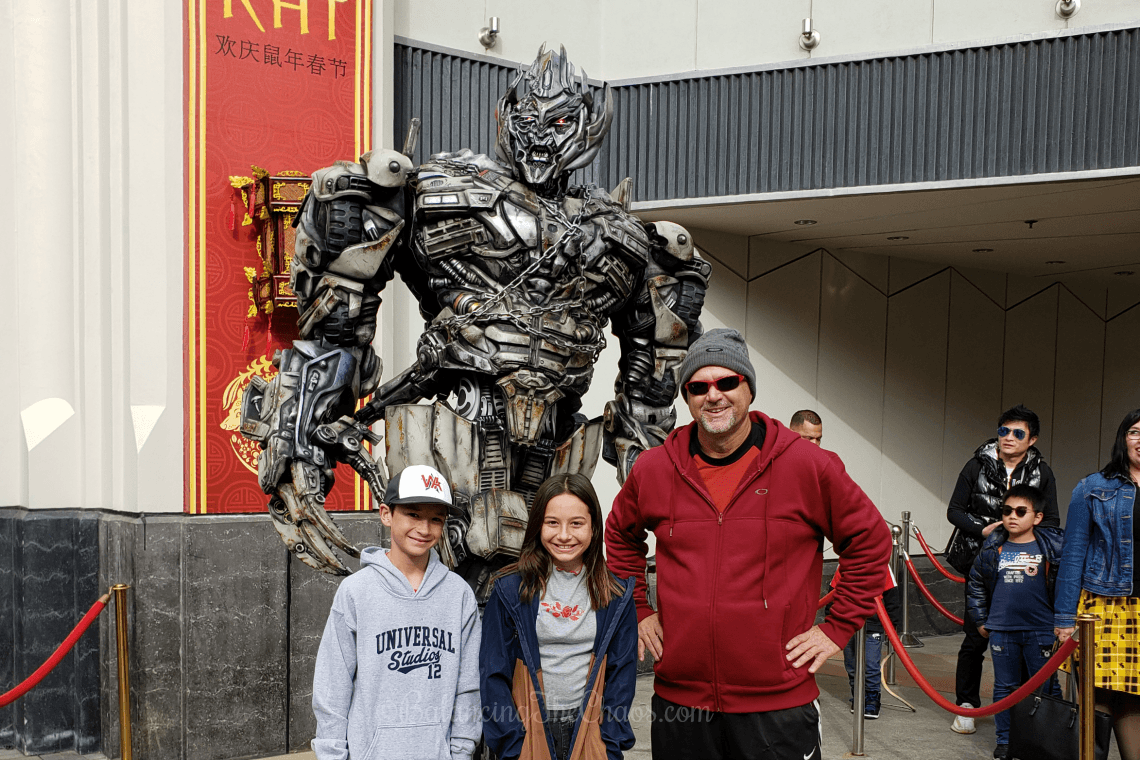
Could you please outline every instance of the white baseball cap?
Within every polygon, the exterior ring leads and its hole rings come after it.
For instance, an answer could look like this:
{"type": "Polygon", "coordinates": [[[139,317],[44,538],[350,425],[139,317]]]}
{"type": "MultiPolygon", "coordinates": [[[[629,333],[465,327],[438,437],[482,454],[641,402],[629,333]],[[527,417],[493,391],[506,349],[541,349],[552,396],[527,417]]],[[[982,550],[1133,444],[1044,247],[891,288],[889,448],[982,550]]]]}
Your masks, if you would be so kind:
{"type": "Polygon", "coordinates": [[[459,510],[453,504],[450,486],[447,480],[438,470],[426,465],[409,465],[390,480],[385,491],[383,502],[389,506],[412,504],[441,504],[448,507],[451,513],[458,514],[459,510]]]}

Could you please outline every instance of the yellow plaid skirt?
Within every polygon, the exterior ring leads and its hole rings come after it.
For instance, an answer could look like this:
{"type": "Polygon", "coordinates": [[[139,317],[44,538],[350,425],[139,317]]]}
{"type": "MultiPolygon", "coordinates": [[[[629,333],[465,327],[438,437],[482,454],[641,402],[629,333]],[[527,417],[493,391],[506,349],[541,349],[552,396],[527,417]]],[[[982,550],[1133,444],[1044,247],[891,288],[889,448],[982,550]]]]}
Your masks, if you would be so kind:
{"type": "MultiPolygon", "coordinates": [[[[1097,595],[1082,589],[1077,613],[1090,613],[1100,617],[1095,626],[1095,686],[1128,693],[1140,695],[1140,597],[1109,597],[1097,595]]],[[[1062,668],[1068,673],[1069,667],[1067,662],[1062,668]]],[[[1078,659],[1078,652],[1074,652],[1074,660],[1078,659]]]]}

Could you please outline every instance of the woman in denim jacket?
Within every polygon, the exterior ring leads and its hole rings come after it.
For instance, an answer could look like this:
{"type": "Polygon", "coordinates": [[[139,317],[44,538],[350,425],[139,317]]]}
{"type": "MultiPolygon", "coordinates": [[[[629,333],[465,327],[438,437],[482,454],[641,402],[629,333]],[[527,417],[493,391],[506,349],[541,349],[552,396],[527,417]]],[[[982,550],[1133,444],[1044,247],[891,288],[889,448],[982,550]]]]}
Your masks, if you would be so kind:
{"type": "Polygon", "coordinates": [[[1062,643],[1073,634],[1077,612],[1090,612],[1100,617],[1096,625],[1095,700],[1097,709],[1111,714],[1122,760],[1140,760],[1140,667],[1136,664],[1140,651],[1140,575],[1137,571],[1135,548],[1138,532],[1136,526],[1137,485],[1140,481],[1140,408],[1127,414],[1119,427],[1109,463],[1099,472],[1086,477],[1075,487],[1068,512],[1063,553],[1055,595],[1055,632],[1062,643]]]}

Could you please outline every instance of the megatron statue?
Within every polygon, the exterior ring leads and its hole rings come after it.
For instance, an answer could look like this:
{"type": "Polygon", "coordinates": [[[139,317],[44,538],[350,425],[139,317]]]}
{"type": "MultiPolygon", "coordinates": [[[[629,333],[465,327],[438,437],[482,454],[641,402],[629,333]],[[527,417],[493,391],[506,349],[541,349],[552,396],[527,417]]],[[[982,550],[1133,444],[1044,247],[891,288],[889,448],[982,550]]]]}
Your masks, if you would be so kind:
{"type": "Polygon", "coordinates": [[[317,171],[298,217],[291,281],[298,300],[300,339],[273,358],[280,372],[268,383],[256,377],[243,398],[241,431],[262,445],[258,473],[276,528],[297,557],[314,568],[341,575],[348,572],[333,549],[359,554],[322,508],[338,462],[346,462],[365,478],[376,496],[383,495],[385,472],[363,444],[382,440],[370,427],[383,417],[387,470],[393,473],[412,463],[432,464],[446,476],[466,517],[450,519],[440,549],[443,560],[481,593],[491,572],[518,554],[533,492],[552,473],[592,472],[600,450],[623,482],[640,451],[661,443],[674,425],[678,367],[701,330],[699,319],[710,271],[684,228],[668,222],[644,224],[629,213],[632,180],[625,179],[612,194],[592,185],[568,187],[570,173],[593,161],[612,122],[613,106],[610,88],[594,89],[567,59],[543,48],[529,69],[522,68],[498,103],[497,159],[467,151],[437,154],[416,168],[410,160],[414,136],[402,152],[381,150],[317,171]],[[413,366],[381,385],[381,362],[371,348],[382,289],[398,273],[417,299],[425,324],[413,366]],[[579,413],[609,322],[622,351],[614,398],[597,419],[579,413]]]}

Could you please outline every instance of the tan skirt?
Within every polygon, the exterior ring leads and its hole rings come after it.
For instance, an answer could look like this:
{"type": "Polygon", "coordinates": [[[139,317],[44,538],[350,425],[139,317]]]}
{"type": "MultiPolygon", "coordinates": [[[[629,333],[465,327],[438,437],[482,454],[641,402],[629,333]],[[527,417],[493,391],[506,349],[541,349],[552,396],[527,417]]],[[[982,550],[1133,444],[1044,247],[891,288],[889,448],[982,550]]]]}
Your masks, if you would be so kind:
{"type": "MultiPolygon", "coordinates": [[[[1095,686],[1140,696],[1140,597],[1106,597],[1082,590],[1078,606],[1078,613],[1090,613],[1100,617],[1095,626],[1095,686]]],[[[1069,670],[1067,662],[1063,669],[1069,670]]],[[[1074,652],[1075,660],[1078,653],[1074,652]]]]}

